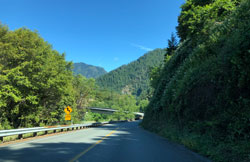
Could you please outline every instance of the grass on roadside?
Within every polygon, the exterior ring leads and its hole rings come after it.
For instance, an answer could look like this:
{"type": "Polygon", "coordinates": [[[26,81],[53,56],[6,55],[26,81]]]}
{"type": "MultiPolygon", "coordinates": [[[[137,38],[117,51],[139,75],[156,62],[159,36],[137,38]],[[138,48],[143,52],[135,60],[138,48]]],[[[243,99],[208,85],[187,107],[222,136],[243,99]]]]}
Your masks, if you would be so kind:
{"type": "MultiPolygon", "coordinates": [[[[173,126],[164,127],[164,128],[160,127],[149,130],[154,132],[158,134],[163,137],[164,137],[173,142],[181,144],[190,149],[216,162],[224,162],[228,161],[233,162],[249,162],[250,160],[250,142],[245,140],[239,141],[230,141],[225,139],[223,140],[215,139],[208,135],[204,134],[203,135],[189,131],[184,129],[180,130],[173,126]]],[[[142,123],[142,128],[148,129],[148,127],[144,127],[142,123]]]]}

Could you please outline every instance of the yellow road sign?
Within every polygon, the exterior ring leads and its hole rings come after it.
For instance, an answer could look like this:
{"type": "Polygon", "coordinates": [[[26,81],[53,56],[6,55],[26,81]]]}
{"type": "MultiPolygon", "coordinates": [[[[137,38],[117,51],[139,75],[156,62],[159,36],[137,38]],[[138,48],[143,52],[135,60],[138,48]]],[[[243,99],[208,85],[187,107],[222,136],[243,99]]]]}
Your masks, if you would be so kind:
{"type": "Polygon", "coordinates": [[[66,116],[65,114],[65,120],[71,120],[71,115],[67,114],[66,116]]]}
{"type": "Polygon", "coordinates": [[[66,114],[70,114],[72,111],[71,107],[67,106],[64,110],[66,114]]]}

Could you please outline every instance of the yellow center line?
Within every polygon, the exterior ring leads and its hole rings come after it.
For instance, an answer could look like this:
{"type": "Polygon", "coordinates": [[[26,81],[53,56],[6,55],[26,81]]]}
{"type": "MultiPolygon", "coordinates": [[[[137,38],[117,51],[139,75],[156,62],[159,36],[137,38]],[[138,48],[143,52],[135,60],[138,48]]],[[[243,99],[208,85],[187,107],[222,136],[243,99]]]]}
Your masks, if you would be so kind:
{"type": "Polygon", "coordinates": [[[102,140],[97,141],[96,143],[92,145],[88,148],[79,154],[69,161],[69,162],[73,162],[77,160],[82,156],[92,149],[93,148],[98,144],[100,143],[106,138],[115,132],[119,127],[117,128],[116,129],[112,131],[101,139],[102,140]]]}

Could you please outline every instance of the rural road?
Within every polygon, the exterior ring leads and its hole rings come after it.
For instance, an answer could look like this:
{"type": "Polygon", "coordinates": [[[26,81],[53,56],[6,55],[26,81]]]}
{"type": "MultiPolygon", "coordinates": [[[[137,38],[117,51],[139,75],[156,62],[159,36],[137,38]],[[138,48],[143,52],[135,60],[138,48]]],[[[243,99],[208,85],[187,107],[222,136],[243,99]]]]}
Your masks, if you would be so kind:
{"type": "Polygon", "coordinates": [[[205,162],[208,160],[194,153],[179,145],[172,143],[165,139],[147,131],[139,127],[139,121],[135,121],[133,122],[129,122],[110,124],[104,126],[80,130],[62,134],[35,139],[33,139],[23,142],[12,144],[5,146],[0,146],[0,162],[42,162],[50,162],[54,161],[65,162],[75,161],[82,162],[140,162],[205,162]]]}

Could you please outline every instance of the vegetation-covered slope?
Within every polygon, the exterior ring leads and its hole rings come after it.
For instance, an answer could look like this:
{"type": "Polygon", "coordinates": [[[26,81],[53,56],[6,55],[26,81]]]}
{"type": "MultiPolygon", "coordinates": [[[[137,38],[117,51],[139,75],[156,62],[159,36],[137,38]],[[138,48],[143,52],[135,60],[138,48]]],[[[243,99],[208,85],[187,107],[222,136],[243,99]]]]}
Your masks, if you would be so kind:
{"type": "Polygon", "coordinates": [[[81,62],[82,63],[74,63],[74,65],[72,66],[74,66],[73,70],[74,74],[80,74],[88,78],[96,78],[107,73],[104,69],[104,68],[91,65],[86,64],[81,62]]]}
{"type": "Polygon", "coordinates": [[[124,65],[98,78],[97,79],[97,84],[101,87],[111,89],[124,94],[130,94],[134,95],[139,96],[142,98],[147,98],[148,93],[149,95],[150,87],[149,72],[151,67],[158,66],[163,63],[165,51],[161,49],[157,49],[147,53],[143,56],[141,57],[137,60],[132,62],[127,65],[124,65]]]}
{"type": "Polygon", "coordinates": [[[139,108],[136,104],[135,96],[117,94],[113,93],[110,97],[110,92],[100,90],[96,84],[94,78],[88,79],[81,75],[73,75],[72,70],[72,63],[65,60],[65,54],[61,54],[52,48],[50,44],[43,40],[37,32],[33,32],[29,29],[23,28],[11,31],[5,26],[0,23],[0,129],[4,129],[50,125],[61,124],[66,124],[64,108],[70,105],[73,110],[71,114],[73,123],[79,123],[83,120],[100,120],[105,117],[106,120],[111,119],[130,119],[134,117],[132,111],[138,111],[139,108]],[[86,107],[92,105],[110,107],[120,110],[112,116],[103,116],[90,113],[86,116],[86,107]]]}
{"type": "Polygon", "coordinates": [[[153,84],[155,91],[147,109],[142,125],[146,128],[159,133],[172,140],[177,141],[209,157],[215,161],[250,161],[250,126],[250,37],[250,0],[188,0],[182,7],[182,11],[178,19],[179,24],[177,28],[181,41],[178,48],[164,66],[153,79],[158,82],[153,84]]]}

